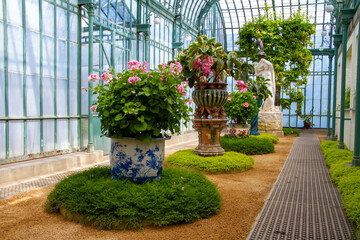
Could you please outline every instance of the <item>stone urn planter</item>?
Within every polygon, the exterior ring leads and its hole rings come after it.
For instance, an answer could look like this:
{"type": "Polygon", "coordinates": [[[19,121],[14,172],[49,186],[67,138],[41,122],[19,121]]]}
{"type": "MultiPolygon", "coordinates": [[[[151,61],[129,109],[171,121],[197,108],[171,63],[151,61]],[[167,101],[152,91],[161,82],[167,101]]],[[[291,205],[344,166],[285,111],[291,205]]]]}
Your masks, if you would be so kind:
{"type": "Polygon", "coordinates": [[[140,141],[134,138],[123,138],[121,139],[111,138],[110,164],[111,174],[113,179],[128,179],[134,182],[141,182],[150,181],[156,179],[160,179],[160,174],[162,173],[164,157],[165,140],[169,138],[161,138],[153,139],[149,142],[140,141]]]}
{"type": "Polygon", "coordinates": [[[205,82],[207,83],[198,83],[194,85],[195,89],[193,92],[192,97],[194,102],[197,107],[194,115],[196,119],[205,118],[209,118],[209,114],[213,118],[225,118],[226,115],[222,106],[226,103],[228,95],[226,88],[227,84],[218,82],[209,82],[211,83],[205,82]]]}
{"type": "Polygon", "coordinates": [[[192,96],[197,107],[195,111],[193,122],[193,127],[199,132],[199,145],[194,150],[195,153],[201,156],[220,156],[225,153],[224,149],[220,145],[220,133],[222,129],[226,127],[226,123],[227,121],[225,112],[222,106],[226,103],[228,95],[226,88],[227,84],[216,82],[214,83],[201,83],[195,84],[195,89],[192,96]]]}

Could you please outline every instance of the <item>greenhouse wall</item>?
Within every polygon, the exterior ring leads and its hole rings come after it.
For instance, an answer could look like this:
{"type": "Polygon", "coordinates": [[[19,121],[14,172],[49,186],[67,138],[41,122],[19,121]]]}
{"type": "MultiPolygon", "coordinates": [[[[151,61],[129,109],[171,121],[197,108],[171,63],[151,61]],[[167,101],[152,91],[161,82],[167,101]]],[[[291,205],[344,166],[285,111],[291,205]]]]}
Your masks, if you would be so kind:
{"type": "MultiPolygon", "coordinates": [[[[354,132],[355,120],[355,112],[356,88],[357,70],[358,48],[359,28],[358,19],[354,27],[350,27],[351,32],[348,36],[346,56],[347,60],[346,69],[346,81],[345,83],[346,89],[349,89],[349,96],[348,94],[349,105],[345,105],[345,112],[344,135],[344,142],[350,150],[354,150],[354,138],[355,134],[359,134],[354,132]]],[[[339,138],[340,132],[340,123],[341,97],[341,81],[342,59],[342,55],[344,51],[341,47],[340,49],[338,66],[337,77],[338,78],[337,85],[338,90],[336,100],[337,109],[336,114],[337,116],[335,130],[336,128],[336,134],[339,138]]]]}

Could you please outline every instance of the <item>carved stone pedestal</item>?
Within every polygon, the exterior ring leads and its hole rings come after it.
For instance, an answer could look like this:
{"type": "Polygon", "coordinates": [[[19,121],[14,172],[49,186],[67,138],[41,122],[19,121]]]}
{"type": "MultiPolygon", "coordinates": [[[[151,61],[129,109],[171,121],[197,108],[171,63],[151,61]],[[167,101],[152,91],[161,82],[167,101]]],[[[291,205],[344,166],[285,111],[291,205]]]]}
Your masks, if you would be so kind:
{"type": "Polygon", "coordinates": [[[198,131],[199,141],[199,145],[194,149],[194,153],[201,156],[220,156],[224,155],[225,151],[220,145],[220,133],[222,129],[226,127],[227,119],[192,119],[193,127],[198,131]]]}
{"type": "Polygon", "coordinates": [[[278,109],[277,109],[273,111],[260,111],[258,115],[258,128],[259,132],[264,132],[272,134],[276,136],[284,136],[283,129],[283,113],[278,109]]]}

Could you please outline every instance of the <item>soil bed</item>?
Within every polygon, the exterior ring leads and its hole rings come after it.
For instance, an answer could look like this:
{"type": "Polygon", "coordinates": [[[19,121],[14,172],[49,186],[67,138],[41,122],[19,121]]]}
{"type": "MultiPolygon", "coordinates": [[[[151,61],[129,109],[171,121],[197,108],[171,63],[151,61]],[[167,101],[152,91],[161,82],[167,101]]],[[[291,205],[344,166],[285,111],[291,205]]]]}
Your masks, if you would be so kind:
{"type": "Polygon", "coordinates": [[[255,163],[252,170],[238,173],[207,175],[208,179],[217,184],[223,200],[220,212],[212,217],[189,224],[182,224],[165,227],[146,227],[140,231],[124,231],[116,230],[106,231],[65,220],[60,214],[49,214],[45,212],[43,207],[47,196],[53,189],[54,185],[19,194],[5,200],[0,200],[0,233],[1,239],[100,239],[134,239],[138,240],[165,239],[245,239],[248,234],[270,191],[280,172],[295,139],[293,136],[279,137],[279,141],[275,146],[275,153],[253,156],[255,163]]]}

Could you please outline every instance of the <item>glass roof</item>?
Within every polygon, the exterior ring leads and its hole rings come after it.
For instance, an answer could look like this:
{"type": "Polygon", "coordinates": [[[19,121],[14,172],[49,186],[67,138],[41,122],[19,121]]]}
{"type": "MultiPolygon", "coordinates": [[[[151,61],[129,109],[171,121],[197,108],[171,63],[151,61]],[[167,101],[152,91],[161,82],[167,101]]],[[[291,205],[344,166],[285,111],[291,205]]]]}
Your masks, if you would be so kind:
{"type": "MultiPolygon", "coordinates": [[[[239,28],[240,28],[246,23],[259,16],[259,15],[266,6],[270,7],[270,12],[274,13],[275,16],[279,17],[288,18],[292,13],[296,12],[300,9],[301,11],[309,16],[310,22],[316,24],[316,33],[313,37],[314,48],[319,48],[322,44],[326,48],[329,44],[328,37],[322,37],[321,32],[325,29],[329,32],[330,26],[331,14],[326,12],[325,8],[328,2],[324,0],[271,0],[259,0],[255,1],[251,0],[220,0],[218,3],[224,17],[224,27],[227,33],[232,33],[233,37],[232,39],[236,40],[239,28]]],[[[233,45],[228,47],[228,50],[232,50],[237,47],[233,45]]]]}
{"type": "Polygon", "coordinates": [[[200,29],[204,26],[205,20],[212,8],[219,12],[217,17],[222,18],[221,22],[228,39],[232,39],[231,44],[227,46],[228,50],[232,50],[236,48],[234,44],[237,38],[238,31],[245,23],[250,21],[254,18],[258,17],[265,7],[269,7],[274,14],[278,17],[288,18],[292,13],[296,12],[300,9],[309,16],[310,22],[316,24],[316,33],[313,37],[314,48],[318,48],[322,46],[325,48],[329,47],[330,41],[329,37],[324,37],[320,34],[323,30],[330,31],[330,26],[331,14],[324,11],[327,4],[336,4],[331,0],[245,0],[199,0],[195,1],[191,0],[156,0],[150,1],[150,5],[159,6],[175,16],[179,15],[184,23],[195,28],[200,29]]]}

